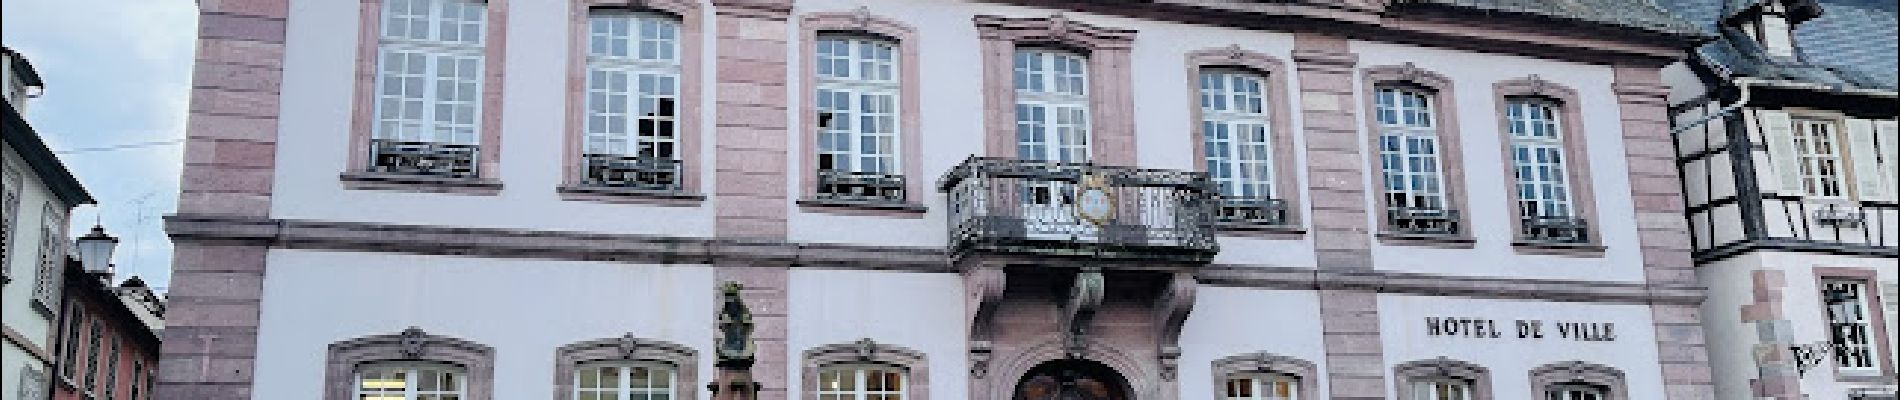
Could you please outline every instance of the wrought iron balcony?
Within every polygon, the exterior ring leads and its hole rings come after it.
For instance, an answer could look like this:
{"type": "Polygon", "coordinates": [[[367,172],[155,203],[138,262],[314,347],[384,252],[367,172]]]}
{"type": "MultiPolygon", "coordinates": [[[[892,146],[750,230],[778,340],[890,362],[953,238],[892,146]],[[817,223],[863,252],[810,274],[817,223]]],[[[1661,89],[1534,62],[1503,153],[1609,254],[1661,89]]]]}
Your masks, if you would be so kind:
{"type": "Polygon", "coordinates": [[[1209,261],[1218,250],[1213,224],[1218,208],[1214,186],[1203,173],[993,158],[972,157],[949,172],[939,184],[939,190],[948,194],[950,247],[957,256],[980,252],[1199,262],[1209,261]]]}
{"type": "Polygon", "coordinates": [[[1387,224],[1393,232],[1402,234],[1416,235],[1454,236],[1460,234],[1460,213],[1456,210],[1432,208],[1401,208],[1388,208],[1387,217],[1387,224]]]}
{"type": "Polygon", "coordinates": [[[1227,197],[1221,199],[1217,219],[1220,223],[1229,224],[1238,224],[1262,226],[1274,226],[1286,224],[1288,213],[1287,205],[1284,200],[1267,198],[1235,198],[1227,197]]]}
{"type": "Polygon", "coordinates": [[[1522,238],[1529,241],[1544,243],[1578,244],[1590,242],[1588,221],[1581,218],[1562,216],[1527,216],[1522,219],[1522,238]]]}
{"type": "Polygon", "coordinates": [[[638,157],[609,154],[584,154],[582,185],[588,186],[658,192],[675,192],[680,191],[681,164],[679,160],[653,157],[638,157]]]}
{"type": "Polygon", "coordinates": [[[859,203],[901,203],[906,201],[906,177],[899,175],[829,170],[818,170],[815,198],[824,200],[859,203]]]}
{"type": "Polygon", "coordinates": [[[370,171],[379,173],[457,178],[474,178],[478,176],[477,163],[478,145],[404,141],[387,139],[374,139],[371,143],[371,160],[370,171]]]}

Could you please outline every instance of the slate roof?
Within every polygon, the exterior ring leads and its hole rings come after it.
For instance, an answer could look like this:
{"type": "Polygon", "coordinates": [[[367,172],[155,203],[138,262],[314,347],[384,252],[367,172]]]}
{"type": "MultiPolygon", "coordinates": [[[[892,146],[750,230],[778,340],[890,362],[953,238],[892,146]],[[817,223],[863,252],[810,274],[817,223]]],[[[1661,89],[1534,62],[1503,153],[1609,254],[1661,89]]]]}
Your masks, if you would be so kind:
{"type": "Polygon", "coordinates": [[[1696,24],[1673,15],[1651,0],[1397,0],[1392,4],[1434,4],[1496,12],[1527,14],[1597,24],[1639,29],[1660,33],[1685,36],[1705,36],[1707,31],[1696,24]]]}
{"type": "Polygon", "coordinates": [[[1696,49],[1697,60],[1724,78],[1747,77],[1783,80],[1859,89],[1894,90],[1900,85],[1896,78],[1896,68],[1900,68],[1900,23],[1896,23],[1896,2],[1892,0],[1811,0],[1821,8],[1820,14],[1795,26],[1795,38],[1798,56],[1795,60],[1768,56],[1755,41],[1736,29],[1719,26],[1719,21],[1760,0],[1660,0],[1663,7],[1707,29],[1719,31],[1721,38],[1696,49]]]}

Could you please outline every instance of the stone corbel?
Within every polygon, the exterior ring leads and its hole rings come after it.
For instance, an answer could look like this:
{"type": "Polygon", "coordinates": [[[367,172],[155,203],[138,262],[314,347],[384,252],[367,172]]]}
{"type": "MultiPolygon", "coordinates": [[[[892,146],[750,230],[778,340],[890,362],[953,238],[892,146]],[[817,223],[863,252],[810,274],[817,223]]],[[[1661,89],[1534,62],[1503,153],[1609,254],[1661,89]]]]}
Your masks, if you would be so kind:
{"type": "Polygon", "coordinates": [[[966,308],[969,320],[970,365],[972,377],[981,378],[986,375],[991,353],[991,332],[994,315],[1003,298],[1006,281],[1006,275],[1000,267],[992,266],[974,266],[964,272],[966,291],[966,308]]]}
{"type": "Polygon", "coordinates": [[[1072,357],[1079,357],[1084,349],[1091,322],[1105,297],[1105,279],[1099,268],[1089,267],[1077,274],[1073,283],[1067,300],[1063,308],[1063,316],[1060,326],[1067,339],[1066,353],[1072,357]]]}
{"type": "Polygon", "coordinates": [[[1160,331],[1158,335],[1158,362],[1161,367],[1161,374],[1164,380],[1171,381],[1175,380],[1178,369],[1178,360],[1180,356],[1179,339],[1183,326],[1193,307],[1198,283],[1191,273],[1184,272],[1175,272],[1166,287],[1157,298],[1155,310],[1156,314],[1156,325],[1160,331]]]}

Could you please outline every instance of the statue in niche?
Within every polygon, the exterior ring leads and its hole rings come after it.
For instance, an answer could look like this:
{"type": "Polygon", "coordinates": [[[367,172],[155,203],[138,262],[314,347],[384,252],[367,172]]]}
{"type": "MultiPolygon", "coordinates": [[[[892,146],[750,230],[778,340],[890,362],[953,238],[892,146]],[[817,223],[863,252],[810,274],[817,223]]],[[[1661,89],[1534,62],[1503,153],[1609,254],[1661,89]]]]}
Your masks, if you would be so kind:
{"type": "Polygon", "coordinates": [[[722,286],[722,301],[717,318],[718,329],[720,333],[716,348],[717,366],[743,368],[749,367],[754,359],[756,350],[752,335],[754,327],[749,310],[740,295],[742,286],[735,282],[729,282],[722,286]]]}

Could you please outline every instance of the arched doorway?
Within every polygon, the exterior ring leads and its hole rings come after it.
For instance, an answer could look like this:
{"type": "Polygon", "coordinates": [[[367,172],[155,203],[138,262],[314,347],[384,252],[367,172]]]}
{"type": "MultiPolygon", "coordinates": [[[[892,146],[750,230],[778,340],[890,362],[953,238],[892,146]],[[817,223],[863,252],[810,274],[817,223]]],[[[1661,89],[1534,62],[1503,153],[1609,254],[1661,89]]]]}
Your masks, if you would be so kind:
{"type": "Polygon", "coordinates": [[[1135,400],[1128,395],[1131,391],[1127,382],[1121,375],[1108,366],[1089,360],[1066,359],[1045,362],[1029,370],[1017,384],[1012,400],[1135,400]]]}

